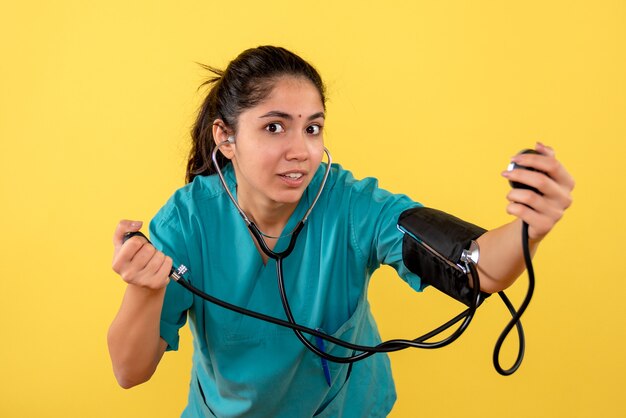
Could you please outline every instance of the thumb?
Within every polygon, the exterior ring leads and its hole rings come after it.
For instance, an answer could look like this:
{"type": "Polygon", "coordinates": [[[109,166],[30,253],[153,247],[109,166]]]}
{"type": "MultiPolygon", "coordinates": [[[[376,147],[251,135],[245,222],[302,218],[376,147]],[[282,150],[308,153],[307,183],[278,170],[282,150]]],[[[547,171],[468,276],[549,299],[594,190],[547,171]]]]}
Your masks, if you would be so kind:
{"type": "Polygon", "coordinates": [[[143,222],[141,221],[125,220],[121,220],[118,224],[116,228],[115,232],[113,236],[113,243],[116,252],[122,246],[123,242],[124,235],[129,232],[135,232],[141,229],[143,222]]]}

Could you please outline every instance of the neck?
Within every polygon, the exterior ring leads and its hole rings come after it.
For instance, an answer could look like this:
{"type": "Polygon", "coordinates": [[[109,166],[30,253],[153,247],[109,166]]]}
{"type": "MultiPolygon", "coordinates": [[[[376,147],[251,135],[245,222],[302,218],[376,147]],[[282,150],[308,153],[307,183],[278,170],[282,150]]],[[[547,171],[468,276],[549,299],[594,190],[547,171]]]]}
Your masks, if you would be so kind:
{"type": "Polygon", "coordinates": [[[238,202],[242,209],[246,214],[257,226],[264,234],[277,237],[281,235],[291,215],[298,204],[284,204],[272,202],[253,202],[252,199],[250,201],[243,196],[238,196],[238,202]]]}
{"type": "MultiPolygon", "coordinates": [[[[239,200],[239,204],[250,220],[254,222],[262,234],[267,235],[262,239],[270,250],[274,249],[279,237],[281,236],[290,216],[295,209],[296,205],[259,205],[253,206],[245,204],[245,198],[243,203],[239,200]],[[277,238],[270,238],[267,236],[275,237],[277,238]]],[[[260,243],[253,239],[264,265],[268,263],[269,257],[261,248],[260,243]]]]}

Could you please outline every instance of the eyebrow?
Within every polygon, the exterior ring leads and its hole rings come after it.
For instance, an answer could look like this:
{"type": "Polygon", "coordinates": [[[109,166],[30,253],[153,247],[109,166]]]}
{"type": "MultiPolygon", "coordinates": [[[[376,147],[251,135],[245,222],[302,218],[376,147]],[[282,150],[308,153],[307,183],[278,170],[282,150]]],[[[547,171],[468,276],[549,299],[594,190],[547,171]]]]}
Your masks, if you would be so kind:
{"type": "MultiPolygon", "coordinates": [[[[274,110],[276,111],[271,111],[263,115],[259,116],[259,118],[267,118],[276,117],[291,120],[293,119],[293,116],[287,113],[280,111],[274,110]]],[[[312,120],[322,117],[320,118],[325,118],[325,116],[324,112],[318,112],[316,113],[311,115],[306,119],[308,120],[312,120]]]]}

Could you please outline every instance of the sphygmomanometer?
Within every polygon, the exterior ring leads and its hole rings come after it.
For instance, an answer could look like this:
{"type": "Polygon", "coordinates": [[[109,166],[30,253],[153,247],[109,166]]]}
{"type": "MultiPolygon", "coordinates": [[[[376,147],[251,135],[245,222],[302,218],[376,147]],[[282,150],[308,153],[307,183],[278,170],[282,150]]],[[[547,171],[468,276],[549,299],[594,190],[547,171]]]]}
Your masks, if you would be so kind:
{"type": "MultiPolygon", "coordinates": [[[[295,243],[323,189],[331,166],[331,155],[325,148],[328,162],[321,186],[312,204],[302,219],[290,233],[290,243],[283,252],[274,252],[266,245],[264,237],[268,237],[247,217],[227,187],[215,157],[220,146],[234,142],[234,138],[230,137],[213,150],[213,161],[223,186],[264,253],[276,261],[278,285],[286,320],[243,308],[214,297],[196,288],[186,278],[187,266],[181,265],[171,270],[170,278],[201,298],[224,308],[281,326],[291,328],[305,347],[325,360],[341,363],[353,363],[380,352],[393,352],[412,347],[430,349],[443,347],[458,339],[470,324],[478,307],[489,295],[480,291],[480,283],[476,266],[480,255],[476,241],[486,230],[441,211],[424,207],[411,208],[402,213],[398,221],[398,228],[403,234],[402,252],[403,262],[410,271],[421,277],[424,282],[466,305],[467,309],[439,327],[428,333],[413,339],[396,339],[383,342],[375,346],[364,346],[343,341],[321,331],[300,325],[294,319],[288,299],[283,277],[283,261],[293,250],[295,243]],[[324,340],[353,351],[350,356],[336,356],[325,352],[319,340],[324,340]],[[438,341],[430,340],[461,321],[460,325],[446,337],[438,341]],[[315,336],[317,343],[312,343],[304,334],[315,336]]],[[[516,310],[503,292],[498,292],[513,317],[497,340],[493,356],[494,367],[500,374],[509,375],[515,372],[521,364],[524,355],[525,341],[520,318],[530,301],[534,287],[534,276],[528,243],[528,225],[524,222],[522,230],[522,243],[530,284],[527,294],[520,308],[516,310]],[[514,326],[518,330],[519,348],[517,359],[511,368],[503,369],[500,364],[499,356],[501,345],[514,326]]],[[[138,235],[148,239],[139,231],[125,233],[124,241],[138,235]]],[[[526,167],[511,165],[508,170],[526,167]]],[[[530,187],[525,185],[511,184],[515,187],[530,187]]],[[[525,149],[524,153],[535,151],[525,149]]]]}

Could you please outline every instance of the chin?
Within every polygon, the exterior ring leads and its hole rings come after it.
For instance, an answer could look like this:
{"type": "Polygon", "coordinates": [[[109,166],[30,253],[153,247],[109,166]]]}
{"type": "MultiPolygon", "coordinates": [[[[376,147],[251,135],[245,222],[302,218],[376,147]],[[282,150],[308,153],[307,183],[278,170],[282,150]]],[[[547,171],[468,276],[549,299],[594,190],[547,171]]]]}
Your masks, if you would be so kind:
{"type": "Polygon", "coordinates": [[[294,190],[290,191],[287,191],[279,193],[275,196],[273,200],[277,203],[286,204],[297,204],[303,196],[303,190],[294,190]]]}

